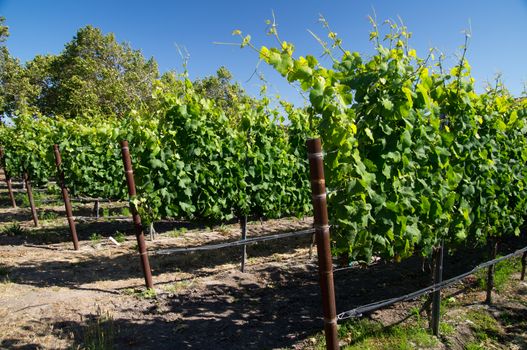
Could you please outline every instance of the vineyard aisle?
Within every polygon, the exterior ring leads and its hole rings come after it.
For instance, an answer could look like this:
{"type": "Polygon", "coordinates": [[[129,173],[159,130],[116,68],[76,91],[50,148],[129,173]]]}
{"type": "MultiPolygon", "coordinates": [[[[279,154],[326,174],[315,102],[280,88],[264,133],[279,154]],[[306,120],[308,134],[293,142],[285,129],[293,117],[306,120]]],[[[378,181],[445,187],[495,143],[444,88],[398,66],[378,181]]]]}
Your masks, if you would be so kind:
{"type": "MultiPolygon", "coordinates": [[[[68,349],[74,346],[88,346],[101,331],[115,348],[160,349],[189,348],[241,349],[252,348],[288,348],[301,349],[318,348],[321,340],[319,294],[317,279],[316,256],[309,257],[310,237],[295,237],[277,244],[261,244],[248,247],[247,273],[239,272],[240,249],[236,248],[219,251],[168,256],[151,256],[156,295],[144,290],[142,276],[135,252],[135,241],[129,220],[79,223],[80,252],[72,249],[67,226],[60,203],[39,207],[42,224],[40,228],[33,228],[29,209],[22,204],[18,209],[8,208],[7,201],[0,211],[1,240],[0,291],[0,348],[14,348],[28,346],[47,349],[68,349]],[[122,244],[118,247],[107,238],[121,237],[122,244]]],[[[502,349],[524,348],[527,338],[523,332],[527,297],[527,286],[519,281],[516,272],[506,290],[496,296],[496,307],[489,309],[476,303],[484,300],[484,294],[472,277],[467,280],[465,294],[455,295],[460,286],[445,292],[453,295],[442,322],[442,342],[430,336],[427,347],[431,349],[462,349],[466,341],[483,341],[502,349]],[[475,330],[482,318],[488,328],[475,330]]],[[[427,277],[416,274],[418,262],[410,260],[397,265],[387,265],[336,273],[337,306],[356,305],[412,291],[415,285],[426,283],[427,277]],[[407,278],[415,279],[415,283],[405,283],[407,278]]],[[[160,236],[155,242],[146,242],[150,250],[179,246],[194,246],[210,242],[239,240],[239,224],[209,227],[183,227],[179,224],[165,222],[159,226],[160,236]]],[[[248,227],[248,237],[311,227],[312,219],[283,219],[271,221],[251,222],[248,227]]],[[[420,306],[420,302],[402,304],[374,313],[368,322],[396,323],[410,316],[402,325],[413,326],[412,310],[420,306]]],[[[74,207],[76,213],[91,212],[90,203],[74,207]]],[[[389,334],[381,331],[375,335],[390,342],[389,334]]],[[[108,211],[121,210],[114,203],[108,211]]],[[[349,338],[342,336],[342,342],[350,342],[349,338]]]]}

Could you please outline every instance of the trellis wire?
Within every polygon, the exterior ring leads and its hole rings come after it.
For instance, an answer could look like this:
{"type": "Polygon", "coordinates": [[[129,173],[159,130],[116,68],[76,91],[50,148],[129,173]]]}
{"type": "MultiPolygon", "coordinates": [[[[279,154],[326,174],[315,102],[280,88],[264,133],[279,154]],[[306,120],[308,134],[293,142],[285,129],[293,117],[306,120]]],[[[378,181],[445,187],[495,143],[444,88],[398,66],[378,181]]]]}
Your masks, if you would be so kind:
{"type": "Polygon", "coordinates": [[[394,304],[398,302],[413,300],[421,296],[426,295],[449,286],[474,273],[480,270],[503,261],[527,252],[527,246],[514,252],[499,258],[494,259],[478,265],[469,271],[441,282],[402,296],[384,300],[364,305],[358,307],[338,314],[336,319],[341,320],[355,317],[359,317],[365,313],[374,311],[394,304]]]}
{"type": "Polygon", "coordinates": [[[205,251],[219,249],[223,248],[240,246],[257,243],[265,241],[280,239],[285,238],[305,235],[312,234],[316,231],[314,228],[304,230],[282,233],[257,237],[253,237],[242,240],[231,242],[207,245],[195,247],[184,247],[180,248],[164,249],[156,251],[155,254],[160,255],[165,255],[185,252],[186,253],[198,251],[205,251]]]}

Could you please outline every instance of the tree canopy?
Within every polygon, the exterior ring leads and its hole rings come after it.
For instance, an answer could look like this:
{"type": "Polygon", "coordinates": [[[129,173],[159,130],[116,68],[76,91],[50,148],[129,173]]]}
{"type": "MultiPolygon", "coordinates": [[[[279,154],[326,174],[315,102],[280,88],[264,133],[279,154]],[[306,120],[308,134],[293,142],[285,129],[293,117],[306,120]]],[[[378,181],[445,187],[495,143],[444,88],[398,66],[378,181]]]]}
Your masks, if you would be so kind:
{"type": "MultiPolygon", "coordinates": [[[[121,117],[129,110],[150,104],[153,83],[159,76],[157,64],[154,58],[146,59],[140,50],[133,50],[128,43],[118,43],[113,34],[103,34],[100,29],[87,26],[78,30],[73,39],[65,45],[64,51],[57,55],[39,55],[22,65],[18,59],[12,57],[6,47],[2,47],[2,53],[0,65],[1,103],[1,113],[12,116],[21,113],[39,113],[47,115],[59,115],[69,118],[94,115],[100,115],[121,117]]],[[[0,23],[0,42],[4,42],[9,34],[3,18],[0,23]]]]}

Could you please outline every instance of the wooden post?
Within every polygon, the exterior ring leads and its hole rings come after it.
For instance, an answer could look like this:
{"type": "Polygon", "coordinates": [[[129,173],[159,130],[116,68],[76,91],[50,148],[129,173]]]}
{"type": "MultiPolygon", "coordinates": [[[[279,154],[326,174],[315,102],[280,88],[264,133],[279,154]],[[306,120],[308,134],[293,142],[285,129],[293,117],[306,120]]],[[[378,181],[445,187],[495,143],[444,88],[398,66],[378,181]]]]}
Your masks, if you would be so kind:
{"type": "MultiPolygon", "coordinates": [[[[241,219],[240,224],[241,226],[242,240],[246,240],[247,234],[247,215],[244,215],[241,219]]],[[[247,256],[246,249],[246,245],[242,245],[242,255],[241,268],[241,272],[245,272],[245,268],[247,256]]]]}
{"type": "Polygon", "coordinates": [[[314,212],[314,223],[316,236],[319,271],[319,282],[321,290],[323,313],[324,327],[326,342],[326,349],[331,350],[335,350],[339,349],[339,344],[337,330],[337,324],[332,261],[330,242],[330,231],[328,217],[326,198],[326,192],[323,161],[323,156],[320,139],[307,139],[308,156],[310,167],[310,172],[312,196],[312,200],[314,212]]]}
{"type": "MultiPolygon", "coordinates": [[[[492,303],[492,290],[494,286],[494,275],[495,265],[488,266],[487,277],[486,299],[485,301],[486,304],[491,305],[492,303]]],[[[498,242],[496,238],[491,238],[491,239],[489,243],[490,260],[492,260],[496,258],[498,246],[498,242]]]]}
{"type": "MultiPolygon", "coordinates": [[[[441,290],[437,290],[433,293],[432,312],[432,320],[431,325],[434,336],[439,336],[440,312],[441,294],[441,290]]],[[[443,263],[443,258],[444,246],[442,241],[440,246],[434,252],[435,267],[434,276],[434,284],[442,283],[443,263]]]]}
{"type": "Polygon", "coordinates": [[[66,216],[69,226],[72,240],[75,250],[79,250],[79,245],[74,218],[70,199],[68,190],[65,184],[64,172],[61,167],[62,161],[60,152],[58,144],[54,144],[54,149],[55,161],[57,169],[59,185],[61,189],[63,199],[65,207],[66,216]]]}
{"type": "Polygon", "coordinates": [[[136,196],[136,192],[135,181],[133,173],[132,164],[128,146],[128,141],[123,140],[121,143],[122,155],[130,202],[130,209],[132,213],[134,227],[140,256],[141,264],[145,280],[146,287],[150,289],[153,288],[152,276],[146,248],[143,229],[140,216],[135,206],[131,202],[132,198],[136,196]]]}
{"type": "Polygon", "coordinates": [[[28,173],[24,172],[23,176],[24,182],[30,205],[31,209],[32,217],[34,222],[34,226],[37,227],[39,226],[38,218],[34,201],[33,197],[32,188],[29,179],[28,173]]]}

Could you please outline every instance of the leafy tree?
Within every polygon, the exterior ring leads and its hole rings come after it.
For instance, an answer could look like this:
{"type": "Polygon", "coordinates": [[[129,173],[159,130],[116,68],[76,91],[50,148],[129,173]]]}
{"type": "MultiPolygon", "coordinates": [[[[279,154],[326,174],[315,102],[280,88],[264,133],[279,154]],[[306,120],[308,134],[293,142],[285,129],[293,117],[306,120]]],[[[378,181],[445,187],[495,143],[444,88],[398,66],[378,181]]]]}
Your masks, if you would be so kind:
{"type": "Polygon", "coordinates": [[[216,76],[211,76],[196,80],[194,83],[194,88],[197,93],[215,101],[219,107],[225,110],[227,114],[232,115],[234,112],[238,103],[250,102],[251,98],[246,93],[240,85],[232,82],[232,74],[228,69],[223,66],[216,71],[216,76]]]}
{"type": "MultiPolygon", "coordinates": [[[[66,117],[77,117],[83,115],[92,115],[96,114],[122,116],[130,109],[138,108],[144,103],[148,104],[151,99],[152,83],[158,76],[157,64],[153,58],[146,60],[139,50],[134,50],[126,43],[117,43],[113,34],[104,35],[100,30],[91,26],[86,26],[78,31],[72,41],[66,44],[63,52],[49,63],[49,76],[44,76],[40,83],[43,88],[41,99],[38,103],[42,113],[49,115],[62,115],[66,117]]],[[[42,58],[39,62],[35,62],[36,67],[41,68],[42,58]]]]}
{"type": "MultiPolygon", "coordinates": [[[[5,46],[0,47],[0,113],[13,116],[28,113],[39,113],[51,116],[61,115],[68,118],[99,115],[123,117],[129,110],[151,105],[153,83],[159,76],[157,64],[153,58],[146,60],[139,50],[133,50],[127,43],[118,43],[113,34],[104,35],[101,30],[87,25],[78,31],[73,40],[66,44],[63,52],[58,55],[39,55],[25,64],[21,64],[19,60],[11,56],[5,46]]],[[[0,43],[5,41],[9,32],[4,23],[5,19],[0,17],[0,43]]]]}
{"type": "Polygon", "coordinates": [[[0,17],[0,42],[5,42],[7,39],[9,35],[9,30],[8,26],[5,25],[5,17],[1,16],[0,17]]]}

